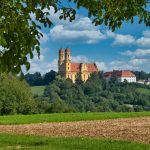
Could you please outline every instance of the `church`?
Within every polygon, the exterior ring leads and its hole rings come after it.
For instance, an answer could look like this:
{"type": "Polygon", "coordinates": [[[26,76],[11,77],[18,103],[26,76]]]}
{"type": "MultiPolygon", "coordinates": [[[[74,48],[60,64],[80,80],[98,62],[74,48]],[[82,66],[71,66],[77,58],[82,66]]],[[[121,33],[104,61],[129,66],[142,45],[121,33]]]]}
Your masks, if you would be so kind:
{"type": "Polygon", "coordinates": [[[81,78],[84,82],[85,81],[89,78],[91,73],[96,72],[98,72],[99,71],[96,64],[94,63],[77,63],[71,62],[71,55],[70,51],[71,52],[69,48],[66,48],[65,51],[61,48],[59,51],[58,69],[59,74],[67,79],[68,78],[72,80],[74,83],[76,79],[79,74],[81,78]]]}

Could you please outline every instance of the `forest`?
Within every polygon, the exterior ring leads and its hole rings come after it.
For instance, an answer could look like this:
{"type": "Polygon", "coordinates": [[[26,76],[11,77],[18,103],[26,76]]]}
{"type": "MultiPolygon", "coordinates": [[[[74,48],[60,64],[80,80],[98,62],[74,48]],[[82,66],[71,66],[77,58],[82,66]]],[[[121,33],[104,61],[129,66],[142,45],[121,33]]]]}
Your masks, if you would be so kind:
{"type": "MultiPolygon", "coordinates": [[[[103,72],[93,73],[89,79],[85,82],[81,81],[80,78],[77,78],[76,83],[72,83],[72,81],[68,79],[63,78],[55,72],[52,71],[42,76],[41,77],[41,81],[45,81],[45,86],[44,93],[42,96],[32,94],[31,89],[29,85],[29,81],[27,77],[29,74],[24,76],[24,80],[22,76],[18,77],[4,75],[1,77],[0,88],[0,115],[9,114],[29,114],[52,113],[56,113],[61,112],[65,113],[70,112],[108,112],[112,111],[117,112],[129,112],[150,111],[150,85],[145,85],[134,83],[129,83],[125,82],[120,84],[114,76],[108,83],[103,76],[103,72]],[[46,77],[49,80],[49,85],[46,81],[46,77]],[[49,75],[52,78],[48,78],[49,75]]],[[[36,72],[35,75],[40,76],[36,72]]]]}

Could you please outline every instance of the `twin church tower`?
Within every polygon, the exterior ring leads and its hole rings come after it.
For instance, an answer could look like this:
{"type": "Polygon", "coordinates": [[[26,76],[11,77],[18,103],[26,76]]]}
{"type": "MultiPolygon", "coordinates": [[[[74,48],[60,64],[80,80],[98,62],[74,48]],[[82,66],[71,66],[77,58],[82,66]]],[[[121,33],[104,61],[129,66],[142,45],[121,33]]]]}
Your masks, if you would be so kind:
{"type": "Polygon", "coordinates": [[[85,81],[89,78],[90,74],[94,72],[98,72],[99,71],[96,64],[94,63],[75,63],[71,62],[71,56],[70,52],[71,52],[69,48],[66,48],[65,50],[61,48],[59,51],[58,69],[60,75],[66,78],[66,79],[68,78],[72,80],[74,83],[76,79],[79,74],[81,78],[84,82],[85,81]]]}

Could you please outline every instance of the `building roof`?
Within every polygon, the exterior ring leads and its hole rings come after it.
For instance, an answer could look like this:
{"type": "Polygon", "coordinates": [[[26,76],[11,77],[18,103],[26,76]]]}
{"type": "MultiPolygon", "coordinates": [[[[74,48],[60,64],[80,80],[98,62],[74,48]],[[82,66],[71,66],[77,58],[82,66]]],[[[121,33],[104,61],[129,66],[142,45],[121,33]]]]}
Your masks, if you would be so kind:
{"type": "Polygon", "coordinates": [[[122,72],[118,72],[117,76],[128,77],[135,77],[135,74],[133,72],[129,71],[120,71],[122,72]]]}
{"type": "Polygon", "coordinates": [[[109,77],[107,76],[112,76],[113,74],[113,72],[106,72],[105,71],[104,76],[109,77]]]}
{"type": "Polygon", "coordinates": [[[80,68],[80,63],[71,63],[71,71],[75,72],[79,72],[81,67],[80,68]]]}
{"type": "Polygon", "coordinates": [[[98,69],[95,63],[91,64],[87,64],[88,68],[88,71],[91,72],[98,72],[98,69]]]}
{"type": "MultiPolygon", "coordinates": [[[[71,63],[71,71],[75,72],[79,72],[81,69],[81,64],[83,63],[71,63]]],[[[86,71],[91,72],[98,72],[98,69],[95,63],[91,64],[85,64],[87,65],[87,69],[89,69],[86,71]]]]}
{"type": "Polygon", "coordinates": [[[129,71],[118,71],[114,72],[107,72],[103,75],[107,77],[109,76],[113,76],[126,77],[135,77],[135,74],[133,72],[129,71]]]}

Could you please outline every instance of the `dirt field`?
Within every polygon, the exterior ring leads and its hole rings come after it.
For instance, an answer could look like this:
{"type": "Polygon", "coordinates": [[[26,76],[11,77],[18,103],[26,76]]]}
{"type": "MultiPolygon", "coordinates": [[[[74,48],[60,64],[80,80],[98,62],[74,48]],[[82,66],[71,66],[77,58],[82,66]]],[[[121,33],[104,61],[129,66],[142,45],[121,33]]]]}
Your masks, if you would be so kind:
{"type": "Polygon", "coordinates": [[[109,138],[127,140],[132,140],[145,143],[149,143],[150,145],[150,117],[143,117],[145,118],[116,119],[107,120],[99,121],[85,121],[71,122],[51,123],[32,124],[26,125],[0,125],[0,133],[11,133],[24,134],[35,135],[56,136],[71,136],[90,137],[94,137],[99,138],[97,137],[109,138]]]}

